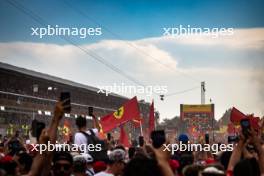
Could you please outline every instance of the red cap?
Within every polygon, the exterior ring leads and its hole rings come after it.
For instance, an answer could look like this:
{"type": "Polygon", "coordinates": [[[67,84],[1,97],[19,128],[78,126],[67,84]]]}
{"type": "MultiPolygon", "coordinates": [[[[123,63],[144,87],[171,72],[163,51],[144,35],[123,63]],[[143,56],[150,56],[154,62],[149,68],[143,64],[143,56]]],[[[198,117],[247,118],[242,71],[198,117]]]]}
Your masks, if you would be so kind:
{"type": "Polygon", "coordinates": [[[179,168],[180,165],[178,161],[176,160],[170,159],[169,162],[169,164],[172,170],[174,171],[179,168]]]}
{"type": "Polygon", "coordinates": [[[107,166],[105,162],[101,161],[96,161],[93,165],[94,172],[96,173],[106,170],[107,166]]]}

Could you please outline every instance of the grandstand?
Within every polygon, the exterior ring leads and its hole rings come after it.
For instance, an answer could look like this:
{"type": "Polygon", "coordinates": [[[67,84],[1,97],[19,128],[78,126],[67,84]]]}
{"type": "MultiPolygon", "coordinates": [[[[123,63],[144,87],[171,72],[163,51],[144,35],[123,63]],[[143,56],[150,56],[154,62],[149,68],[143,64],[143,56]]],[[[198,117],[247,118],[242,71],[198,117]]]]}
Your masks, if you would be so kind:
{"type": "MultiPolygon", "coordinates": [[[[99,89],[64,79],[34,71],[18,67],[0,62],[0,134],[6,134],[6,130],[11,126],[16,129],[21,129],[21,125],[30,125],[32,120],[35,119],[48,123],[52,116],[54,107],[56,100],[59,96],[61,91],[67,91],[71,92],[72,109],[71,114],[65,114],[65,118],[73,124],[74,124],[74,118],[80,115],[87,117],[89,126],[92,126],[92,121],[88,114],[88,106],[94,106],[94,112],[97,117],[101,117],[115,110],[128,100],[129,98],[112,93],[107,96],[104,94],[98,94],[97,92],[99,89]]],[[[142,117],[147,121],[149,110],[149,104],[141,100],[139,104],[142,117]]]]}

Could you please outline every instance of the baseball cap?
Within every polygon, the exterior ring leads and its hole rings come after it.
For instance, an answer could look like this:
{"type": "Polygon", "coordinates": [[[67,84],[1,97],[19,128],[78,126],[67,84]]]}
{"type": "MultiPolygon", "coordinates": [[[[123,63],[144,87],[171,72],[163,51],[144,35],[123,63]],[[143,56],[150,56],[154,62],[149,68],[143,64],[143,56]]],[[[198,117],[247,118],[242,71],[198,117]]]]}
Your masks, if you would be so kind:
{"type": "Polygon", "coordinates": [[[124,150],[120,149],[114,149],[109,155],[109,161],[112,162],[116,162],[123,161],[125,160],[126,152],[124,150]]]}
{"type": "Polygon", "coordinates": [[[78,154],[80,155],[75,155],[73,158],[74,163],[75,161],[79,161],[85,163],[92,163],[94,161],[92,156],[89,154],[78,154]]]}
{"type": "Polygon", "coordinates": [[[178,140],[184,142],[184,143],[189,141],[189,139],[187,135],[185,134],[180,134],[178,138],[178,140]]]}

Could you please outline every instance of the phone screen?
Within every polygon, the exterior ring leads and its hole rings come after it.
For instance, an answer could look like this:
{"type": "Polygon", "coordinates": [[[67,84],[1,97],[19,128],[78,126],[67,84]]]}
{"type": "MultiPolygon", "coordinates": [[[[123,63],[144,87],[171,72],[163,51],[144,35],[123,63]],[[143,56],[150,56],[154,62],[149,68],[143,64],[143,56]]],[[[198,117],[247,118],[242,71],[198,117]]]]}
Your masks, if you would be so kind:
{"type": "Polygon", "coordinates": [[[240,122],[241,127],[243,135],[247,138],[249,135],[250,126],[250,122],[249,119],[242,119],[240,122]]]}
{"type": "Polygon", "coordinates": [[[208,144],[209,144],[209,134],[205,134],[205,143],[208,144]]]}
{"type": "Polygon", "coordinates": [[[36,137],[37,141],[38,141],[42,131],[45,127],[46,126],[45,123],[41,122],[37,122],[36,127],[36,137]]]}
{"type": "Polygon", "coordinates": [[[153,147],[156,148],[160,148],[166,141],[165,133],[164,130],[159,130],[155,131],[152,131],[151,135],[152,143],[153,147]]]}
{"type": "Polygon", "coordinates": [[[70,99],[71,95],[70,97],[70,92],[61,92],[60,99],[61,102],[63,102],[64,110],[66,113],[70,113],[71,111],[71,97],[70,99]]]}

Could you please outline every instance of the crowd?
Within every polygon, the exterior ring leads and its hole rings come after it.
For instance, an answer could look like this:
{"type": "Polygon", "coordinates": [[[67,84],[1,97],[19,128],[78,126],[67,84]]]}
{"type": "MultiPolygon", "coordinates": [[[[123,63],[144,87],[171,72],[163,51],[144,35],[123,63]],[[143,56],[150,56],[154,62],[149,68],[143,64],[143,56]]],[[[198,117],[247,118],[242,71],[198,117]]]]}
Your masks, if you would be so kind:
{"type": "MultiPolygon", "coordinates": [[[[68,150],[46,151],[42,153],[32,149],[32,145],[33,141],[22,141],[17,134],[10,138],[2,138],[0,146],[0,176],[82,176],[162,176],[255,176],[264,176],[264,147],[263,142],[259,134],[255,130],[251,129],[247,137],[241,133],[237,141],[233,151],[226,151],[213,154],[209,152],[195,152],[191,151],[177,152],[173,154],[167,150],[164,150],[164,145],[158,148],[146,141],[138,146],[133,146],[126,148],[120,144],[113,143],[107,139],[103,141],[97,137],[100,127],[96,117],[94,117],[95,125],[95,129],[87,129],[86,124],[86,119],[80,116],[76,120],[76,125],[78,130],[74,135],[72,140],[68,141],[69,144],[75,144],[78,146],[88,146],[91,144],[100,146],[100,150],[96,150],[96,147],[92,150],[78,148],[78,151],[68,150]]],[[[42,126],[37,127],[39,131],[34,142],[37,144],[55,144],[57,139],[57,130],[64,113],[64,107],[63,102],[58,102],[55,107],[54,115],[48,127],[42,126]]],[[[187,135],[180,135],[176,142],[187,142],[189,140],[187,135]]]]}

